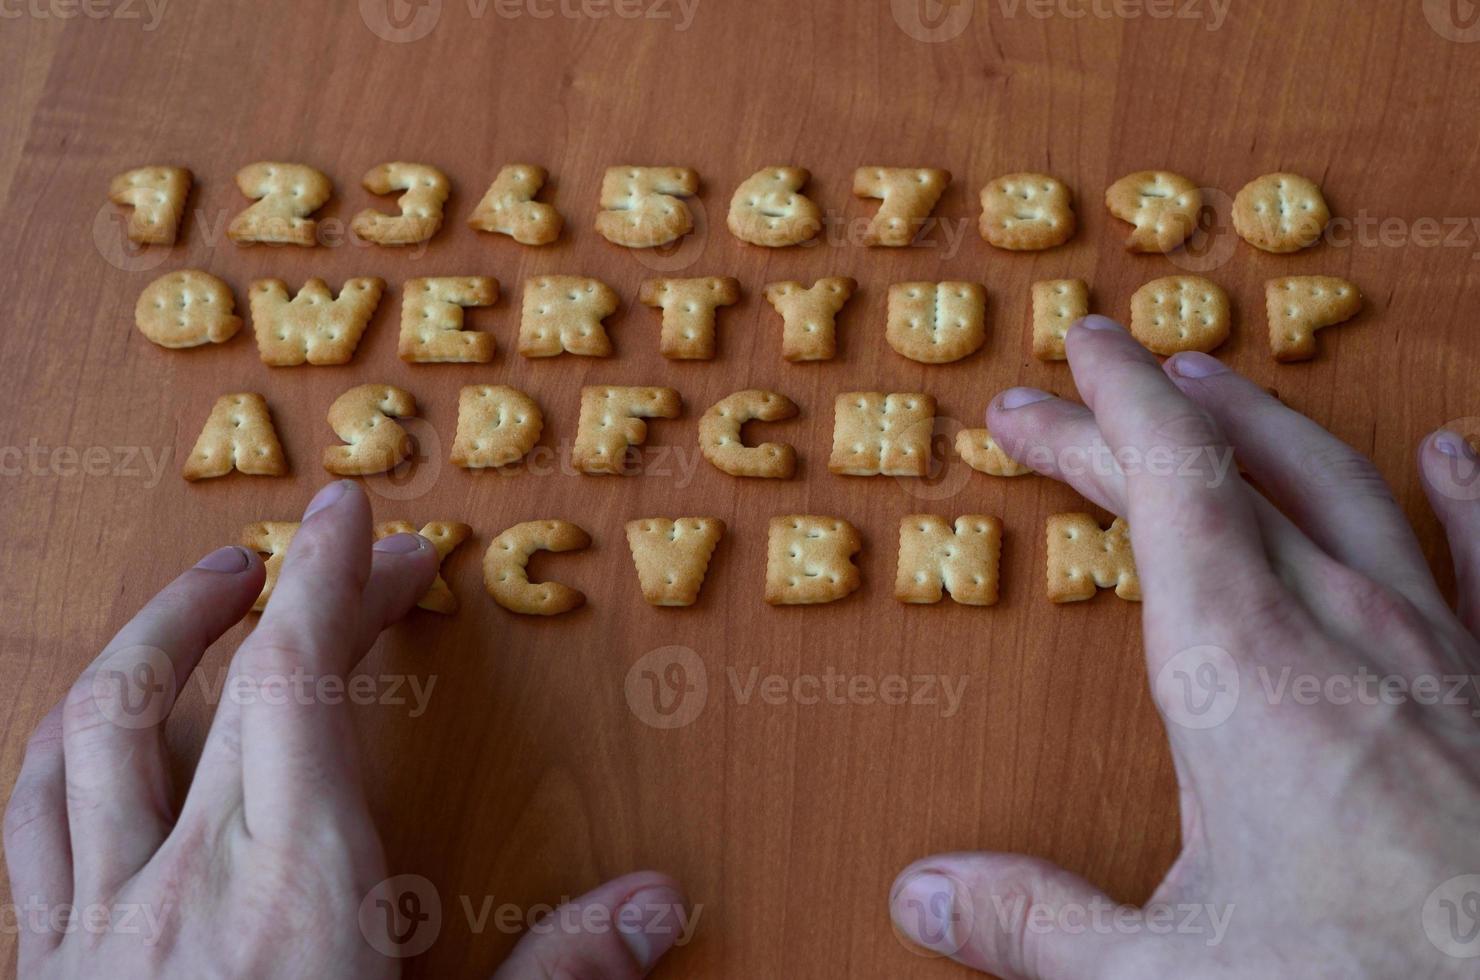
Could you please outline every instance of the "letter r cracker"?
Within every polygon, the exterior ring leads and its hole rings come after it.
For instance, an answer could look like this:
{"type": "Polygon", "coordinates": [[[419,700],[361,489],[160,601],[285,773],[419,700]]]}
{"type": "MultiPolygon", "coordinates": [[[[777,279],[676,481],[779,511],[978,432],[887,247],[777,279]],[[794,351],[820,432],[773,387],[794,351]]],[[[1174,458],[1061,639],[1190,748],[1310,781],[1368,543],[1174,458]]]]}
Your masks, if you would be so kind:
{"type": "Polygon", "coordinates": [[[863,476],[881,475],[922,477],[928,475],[936,405],[933,396],[921,393],[852,392],[838,395],[835,404],[835,423],[829,468],[834,474],[863,476]]]}
{"type": "Polygon", "coordinates": [[[727,529],[724,522],[716,518],[647,518],[627,522],[625,530],[645,601],[654,606],[691,606],[698,598],[712,554],[727,529]]]}
{"type": "Polygon", "coordinates": [[[1047,523],[1047,587],[1049,600],[1057,604],[1091,599],[1100,588],[1114,588],[1120,598],[1130,601],[1141,601],[1141,592],[1131,547],[1129,528],[1123,519],[1117,518],[1108,530],[1101,530],[1097,521],[1087,513],[1051,515],[1047,523]]]}
{"type": "Polygon", "coordinates": [[[838,600],[855,591],[861,583],[861,575],[852,558],[862,549],[861,539],[856,529],[846,521],[831,517],[804,515],[791,515],[771,519],[769,529],[765,600],[770,605],[820,604],[838,600]]]}
{"type": "Polygon", "coordinates": [[[584,356],[607,357],[612,354],[612,345],[602,324],[603,319],[616,311],[619,303],[617,294],[605,284],[591,278],[558,275],[534,277],[525,283],[518,347],[520,354],[530,358],[555,356],[565,352],[584,356]]]}

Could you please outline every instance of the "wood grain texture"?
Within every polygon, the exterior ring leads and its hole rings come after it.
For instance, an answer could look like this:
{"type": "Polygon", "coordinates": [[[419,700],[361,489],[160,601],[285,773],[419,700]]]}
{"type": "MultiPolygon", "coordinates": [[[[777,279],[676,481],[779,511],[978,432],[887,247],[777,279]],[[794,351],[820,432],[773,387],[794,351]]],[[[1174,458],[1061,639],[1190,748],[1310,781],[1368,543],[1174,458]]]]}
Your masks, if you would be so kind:
{"type": "MultiPolygon", "coordinates": [[[[660,971],[663,976],[940,977],[956,968],[911,954],[892,935],[885,906],[892,875],[911,859],[941,849],[1014,849],[1056,859],[1126,900],[1144,899],[1177,852],[1174,774],[1146,685],[1136,607],[1110,597],[1056,609],[1043,599],[1044,518],[1083,506],[1073,491],[1037,478],[988,480],[955,461],[925,484],[828,475],[833,395],[845,390],[928,391],[939,399],[944,449],[1002,387],[1025,383],[1072,395],[1068,369],[1029,357],[1029,286],[1037,278],[1084,277],[1096,310],[1123,315],[1141,282],[1183,270],[1168,258],[1127,255],[1100,196],[1123,173],[1165,166],[1221,192],[1211,275],[1234,297],[1236,328],[1219,355],[1375,458],[1413,520],[1447,589],[1447,555],[1411,465],[1420,437],[1447,420],[1480,417],[1474,308],[1480,285],[1480,47],[1432,26],[1442,4],[1238,0],[1216,26],[1204,1],[1199,19],[1039,16],[1003,0],[927,5],[940,23],[969,11],[960,35],[933,44],[910,36],[910,3],[699,0],[691,21],[579,17],[506,17],[510,7],[444,0],[432,31],[414,42],[383,41],[355,5],[282,2],[168,4],[159,20],[18,17],[1,24],[0,448],[101,448],[111,471],[128,461],[119,446],[170,457],[160,476],[70,473],[64,455],[2,478],[0,783],[11,785],[30,730],[107,638],[176,571],[258,519],[295,519],[317,485],[329,403],[354,383],[403,386],[422,407],[420,460],[405,481],[370,481],[377,520],[465,520],[475,533],[445,568],[464,609],[451,620],[421,613],[383,639],[362,669],[436,684],[424,714],[390,704],[355,708],[392,871],[426,875],[443,898],[442,935],[408,970],[418,976],[486,974],[518,937],[470,925],[461,898],[531,907],[645,866],[673,872],[703,909],[698,936],[660,971]],[[381,275],[391,285],[351,365],[266,369],[247,331],[222,348],[166,352],[132,328],[134,298],[159,271],[194,266],[226,279],[243,309],[252,279],[381,275]],[[322,214],[343,226],[362,206],[390,207],[360,189],[361,174],[389,159],[432,162],[453,180],[447,225],[425,250],[236,248],[223,231],[243,203],[231,177],[245,162],[276,158],[309,163],[333,177],[336,195],[322,214]],[[544,406],[547,450],[569,452],[583,383],[670,384],[684,397],[683,417],[652,424],[648,471],[632,478],[584,478],[559,467],[469,473],[446,464],[462,384],[511,383],[544,406]],[[1006,524],[1000,606],[903,608],[891,597],[899,516],[914,512],[997,514],[1006,524]],[[865,537],[861,592],[828,608],[770,610],[761,603],[767,518],[793,512],[845,516],[865,537]],[[1245,180],[1281,168],[1320,179],[1336,214],[1400,228],[1284,258],[1259,254],[1230,237],[1228,203],[1245,180]],[[591,230],[603,168],[624,162],[692,166],[702,175],[695,236],[667,257],[610,247],[591,230]],[[470,322],[497,335],[497,358],[486,366],[405,366],[395,356],[402,282],[417,275],[495,275],[504,298],[470,322]],[[548,623],[509,616],[482,593],[480,553],[505,526],[541,516],[577,520],[596,539],[589,552],[537,559],[536,568],[587,592],[586,608],[548,623]],[[593,274],[621,293],[613,360],[527,361],[513,352],[522,282],[539,273],[593,274]],[[892,281],[980,280],[990,293],[986,349],[956,365],[927,368],[898,358],[883,341],[884,297],[892,281]],[[800,419],[760,430],[798,446],[801,469],[794,482],[732,480],[697,456],[697,418],[716,399],[747,386],[778,389],[802,406],[800,419]],[[720,516],[729,526],[696,609],[652,609],[642,602],[621,526],[634,516],[720,516]],[[1053,172],[1076,192],[1081,229],[1069,246],[1039,255],[994,252],[975,233],[977,189],[1002,172],[1053,172]],[[836,219],[829,245],[772,252],[741,245],[723,227],[730,193],[753,170],[772,163],[811,168],[810,194],[836,219]],[[216,396],[261,391],[273,409],[293,476],[184,482],[178,470],[216,396]],[[1364,289],[1369,307],[1354,323],[1323,332],[1315,362],[1280,368],[1266,350],[1262,282],[1279,274],[1347,276],[1364,289]],[[855,165],[944,166],[956,176],[936,212],[944,221],[917,248],[873,251],[849,243],[873,208],[848,193],[855,165]],[[711,363],[667,363],[657,353],[658,314],[635,303],[640,281],[654,274],[735,275],[744,297],[720,315],[720,357],[711,363]],[[173,250],[128,254],[105,190],[112,174],[145,163],[179,163],[197,174],[186,234],[173,250]],[[853,275],[862,287],[842,316],[839,359],[795,366],[780,359],[780,322],[760,293],[767,281],[853,275]],[[541,163],[568,228],[556,245],[534,250],[468,230],[464,220],[502,164],[541,163]],[[751,680],[941,674],[966,685],[961,706],[766,702],[751,680]],[[666,645],[691,648],[704,665],[708,700],[695,722],[671,731],[646,725],[623,693],[629,667],[666,645]],[[1418,242],[1419,219],[1467,221],[1460,246],[1418,242]]],[[[210,715],[209,697],[192,685],[169,731],[187,773],[210,715]]],[[[214,691],[243,626],[206,657],[203,684],[214,691]]]]}

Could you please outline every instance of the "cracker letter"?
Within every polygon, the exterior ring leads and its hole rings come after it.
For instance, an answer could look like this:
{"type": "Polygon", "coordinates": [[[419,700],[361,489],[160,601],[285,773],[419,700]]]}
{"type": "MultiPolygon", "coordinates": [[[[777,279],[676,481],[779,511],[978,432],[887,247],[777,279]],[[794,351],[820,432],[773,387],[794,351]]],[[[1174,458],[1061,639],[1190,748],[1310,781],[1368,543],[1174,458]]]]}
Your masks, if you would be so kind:
{"type": "Polygon", "coordinates": [[[634,248],[646,248],[664,245],[674,241],[691,231],[693,226],[692,216],[682,198],[697,195],[699,179],[697,172],[689,168],[621,166],[607,169],[603,179],[600,196],[600,208],[595,225],[597,231],[611,243],[634,248]]]}
{"type": "Polygon", "coordinates": [[[606,357],[612,354],[612,346],[601,321],[617,309],[619,301],[616,292],[595,279],[559,275],[537,277],[528,281],[525,286],[519,335],[519,353],[526,357],[547,357],[566,352],[583,356],[606,357]]]}
{"type": "Polygon", "coordinates": [[[810,289],[795,280],[767,284],[764,295],[783,319],[782,357],[791,362],[831,360],[836,354],[837,348],[835,319],[837,314],[857,289],[857,281],[846,276],[818,279],[810,289]]]}
{"type": "Polygon", "coordinates": [[[527,564],[536,551],[565,552],[584,549],[592,543],[589,535],[575,524],[561,520],[545,520],[521,523],[503,532],[490,545],[484,557],[484,577],[486,589],[499,605],[513,612],[530,615],[558,615],[584,605],[585,597],[581,592],[556,582],[532,583],[528,577],[527,564]]]}
{"type": "Polygon", "coordinates": [[[524,457],[537,443],[543,428],[542,412],[534,400],[519,390],[503,385],[464,386],[460,392],[456,435],[449,460],[455,465],[467,468],[499,467],[510,464],[524,457]]]}
{"type": "Polygon", "coordinates": [[[920,363],[935,364],[957,361],[975,352],[985,341],[985,291],[979,284],[964,282],[911,282],[892,285],[889,290],[886,337],[891,347],[900,355],[920,363]]]}
{"type": "Polygon", "coordinates": [[[139,296],[135,312],[137,328],[152,342],[162,347],[180,349],[227,341],[241,329],[242,321],[234,312],[234,298],[230,289],[223,281],[205,272],[188,269],[163,275],[151,282],[139,296]]]}
{"type": "Polygon", "coordinates": [[[362,239],[386,246],[397,246],[420,243],[433,237],[442,224],[444,204],[450,192],[450,185],[445,175],[436,168],[424,164],[396,162],[379,165],[368,172],[362,182],[365,189],[376,195],[386,195],[398,190],[403,192],[398,199],[400,214],[388,215],[369,208],[359,212],[351,222],[351,230],[362,239]]]}
{"type": "Polygon", "coordinates": [[[1047,586],[1049,600],[1057,604],[1091,599],[1098,589],[1113,587],[1120,598],[1130,601],[1141,601],[1141,592],[1133,557],[1128,526],[1123,519],[1117,518],[1108,530],[1101,530],[1097,521],[1087,513],[1051,515],[1047,523],[1047,586]]]}
{"type": "Polygon", "coordinates": [[[406,281],[403,291],[401,328],[398,352],[400,358],[409,363],[455,362],[484,363],[492,359],[495,347],[492,334],[463,329],[464,317],[463,308],[491,306],[498,301],[499,289],[497,280],[489,277],[462,277],[416,278],[406,281]]]}
{"type": "Polygon", "coordinates": [[[1191,180],[1178,174],[1165,171],[1141,171],[1122,177],[1106,191],[1105,203],[1112,215],[1135,226],[1126,243],[1127,250],[1138,253],[1169,253],[1181,245],[1196,231],[1203,202],[1202,192],[1191,180]]]}
{"type": "Polygon", "coordinates": [[[1211,352],[1228,339],[1231,327],[1231,309],[1227,293],[1215,283],[1198,276],[1174,276],[1151,281],[1140,288],[1132,297],[1131,333],[1146,348],[1159,355],[1169,355],[1183,351],[1211,352]]]}
{"type": "Polygon", "coordinates": [[[979,472],[998,477],[1019,477],[1033,472],[1031,468],[1020,464],[1004,451],[986,428],[960,430],[957,434],[955,446],[957,453],[968,466],[979,472]]]}
{"type": "Polygon", "coordinates": [[[988,606],[997,603],[999,592],[999,565],[1002,535],[1002,522],[995,517],[972,515],[958,517],[953,528],[945,519],[931,515],[912,515],[901,519],[895,595],[902,603],[931,604],[941,602],[943,588],[957,604],[988,606]]]}
{"type": "Polygon", "coordinates": [[[921,230],[950,181],[951,175],[947,170],[915,168],[861,167],[855,171],[853,190],[854,196],[879,199],[881,203],[863,237],[864,244],[871,246],[904,247],[909,245],[921,230]]]}
{"type": "Polygon", "coordinates": [[[921,393],[901,393],[855,392],[838,395],[835,404],[835,423],[829,469],[836,474],[863,476],[881,475],[922,477],[928,475],[936,404],[932,396],[921,393]]]}
{"type": "Polygon", "coordinates": [[[790,605],[827,603],[843,598],[857,589],[861,583],[860,571],[851,558],[861,550],[861,539],[855,528],[846,521],[825,516],[793,515],[773,518],[769,525],[768,552],[764,601],[772,605],[790,605]]]}
{"type": "Polygon", "coordinates": [[[142,244],[173,244],[176,240],[192,181],[192,173],[186,168],[168,166],[147,166],[127,171],[115,177],[110,184],[109,199],[115,204],[132,208],[127,227],[127,236],[131,241],[142,244]]]}
{"type": "Polygon", "coordinates": [[[642,282],[639,295],[640,303],[662,309],[660,351],[664,357],[676,360],[711,360],[716,354],[716,309],[732,305],[739,301],[739,284],[733,277],[706,277],[686,279],[653,279],[642,282]]]}
{"type": "Polygon", "coordinates": [[[1301,250],[1317,243],[1331,219],[1331,213],[1318,185],[1303,176],[1289,173],[1272,173],[1256,179],[1240,190],[1234,201],[1233,216],[1236,232],[1252,246],[1271,253],[1289,253],[1301,250]]]}
{"type": "Polygon", "coordinates": [[[292,540],[300,526],[300,522],[258,522],[246,526],[241,533],[240,545],[255,551],[264,558],[265,579],[263,587],[251,610],[258,613],[264,610],[275,587],[286,555],[292,540]]]}
{"type": "Polygon", "coordinates": [[[630,521],[624,526],[645,601],[654,606],[691,606],[698,598],[712,553],[727,529],[724,522],[715,518],[650,518],[630,521]]]}
{"type": "Polygon", "coordinates": [[[258,394],[244,392],[224,395],[218,398],[183,468],[183,476],[188,481],[223,476],[235,469],[245,474],[279,476],[287,472],[286,461],[265,400],[258,394]]]}
{"type": "Polygon", "coordinates": [[[1065,340],[1069,327],[1089,314],[1088,286],[1082,281],[1073,279],[1037,281],[1032,286],[1032,348],[1035,358],[1046,361],[1061,361],[1066,359],[1065,340]]]}
{"type": "Polygon", "coordinates": [[[256,280],[249,291],[249,303],[261,361],[272,366],[291,366],[303,364],[328,365],[349,363],[381,297],[385,282],[375,276],[348,279],[336,299],[323,280],[315,278],[307,281],[295,296],[290,297],[285,283],[276,279],[256,280]]]}
{"type": "Polygon", "coordinates": [[[682,405],[678,393],[672,388],[597,386],[582,388],[578,429],[572,452],[572,462],[582,473],[624,475],[626,453],[629,447],[642,445],[648,432],[644,418],[676,418],[682,405]]]}
{"type": "Polygon", "coordinates": [[[786,397],[774,392],[752,389],[731,394],[711,407],[700,420],[699,435],[701,452],[712,465],[731,476],[789,479],[795,471],[796,455],[793,446],[777,443],[765,443],[752,447],[745,445],[742,438],[742,426],[753,420],[770,422],[792,418],[798,414],[797,406],[786,397]]]}
{"type": "Polygon", "coordinates": [[[322,463],[327,471],[342,476],[369,475],[391,470],[410,455],[412,447],[410,436],[393,419],[416,415],[416,401],[408,392],[390,385],[364,384],[351,389],[334,401],[328,413],[328,421],[338,437],[348,445],[325,448],[322,463]]]}
{"type": "Polygon", "coordinates": [[[1309,359],[1316,354],[1315,331],[1347,321],[1356,315],[1362,308],[1362,294],[1352,283],[1336,277],[1308,276],[1269,280],[1266,285],[1266,298],[1271,348],[1276,361],[1289,362],[1309,359]]]}
{"type": "Polygon", "coordinates": [[[400,533],[418,533],[432,544],[438,556],[439,569],[434,581],[418,602],[418,608],[445,614],[454,614],[459,607],[458,600],[451,591],[440,570],[440,563],[472,534],[469,525],[456,522],[433,521],[418,529],[408,521],[379,522],[374,529],[374,538],[378,540],[400,533]]]}
{"type": "Polygon", "coordinates": [[[243,168],[236,174],[236,182],[243,195],[256,202],[234,217],[228,228],[228,237],[239,245],[257,242],[311,246],[316,245],[316,222],[307,217],[327,202],[332,193],[332,183],[325,175],[307,165],[261,161],[243,168]]]}

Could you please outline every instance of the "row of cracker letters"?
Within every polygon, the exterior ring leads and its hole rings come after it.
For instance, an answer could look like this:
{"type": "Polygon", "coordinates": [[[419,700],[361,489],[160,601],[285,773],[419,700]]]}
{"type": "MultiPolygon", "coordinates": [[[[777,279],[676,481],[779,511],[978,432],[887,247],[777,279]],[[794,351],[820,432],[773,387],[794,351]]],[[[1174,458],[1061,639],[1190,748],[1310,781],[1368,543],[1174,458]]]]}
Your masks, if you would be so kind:
{"type": "MultiPolygon", "coordinates": [[[[348,363],[386,290],[384,281],[373,276],[347,279],[336,298],[322,280],[310,279],[294,296],[280,279],[255,280],[248,293],[260,359],[271,366],[348,363]]],[[[986,290],[977,282],[900,282],[889,287],[885,336],[895,353],[922,364],[942,364],[961,360],[979,350],[986,341],[986,290]]],[[[464,328],[464,309],[490,306],[499,300],[499,281],[485,275],[410,279],[404,286],[398,353],[408,363],[487,363],[495,354],[492,334],[464,328]]],[[[598,279],[546,274],[525,283],[518,340],[519,353],[532,359],[560,354],[609,357],[614,348],[602,322],[620,306],[617,293],[598,279]]],[[[1145,283],[1131,298],[1130,330],[1142,344],[1158,354],[1214,350],[1230,337],[1233,317],[1227,292],[1207,278],[1182,274],[1145,283]]],[[[211,274],[189,269],[162,274],[141,292],[134,311],[137,328],[155,344],[174,349],[226,342],[242,328],[230,286],[211,274]]],[[[673,360],[710,360],[716,356],[718,310],[740,301],[740,285],[733,277],[654,278],[642,282],[638,301],[661,311],[660,353],[673,360]]],[[[1353,318],[1363,304],[1360,290],[1346,280],[1326,275],[1272,279],[1265,285],[1270,344],[1276,360],[1291,361],[1314,357],[1316,330],[1353,318]]],[[[763,294],[783,319],[782,356],[790,362],[826,361],[837,355],[836,316],[858,288],[855,279],[829,276],[807,286],[795,280],[767,284],[763,294]]],[[[1081,279],[1043,280],[1032,285],[1032,352],[1043,361],[1064,360],[1067,329],[1090,312],[1089,288],[1081,279]]]]}
{"type": "MultiPolygon", "coordinates": [[[[603,178],[595,229],[608,241],[625,247],[648,248],[670,244],[693,230],[693,218],[684,199],[699,194],[699,173],[688,167],[627,166],[608,167],[603,178]]],[[[255,202],[233,218],[227,232],[234,242],[314,246],[317,242],[314,214],[333,195],[332,181],[317,169],[298,163],[257,162],[240,169],[235,180],[242,194],[255,202]]],[[[1071,239],[1078,225],[1071,192],[1065,184],[1047,173],[1023,172],[998,177],[981,189],[979,231],[988,243],[1009,251],[1048,250],[1071,239]]],[[[1315,244],[1332,217],[1318,184],[1294,173],[1271,173],[1249,182],[1234,199],[1235,230],[1252,246],[1274,253],[1295,252],[1315,244]]],[[[1196,231],[1203,206],[1203,191],[1189,178],[1169,171],[1147,170],[1125,176],[1105,192],[1107,210],[1134,227],[1126,246],[1136,252],[1167,253],[1179,247],[1196,231]]],[[[739,240],[762,247],[796,246],[809,242],[822,230],[822,209],[802,192],[811,174],[798,166],[768,166],[743,181],[732,197],[726,225],[739,240]]],[[[363,240],[392,247],[427,242],[440,228],[451,185],[443,171],[425,163],[393,162],[374,167],[363,177],[363,187],[373,195],[400,193],[396,215],[365,208],[352,219],[351,230],[363,240]]],[[[881,202],[863,237],[869,246],[902,247],[913,243],[952,178],[942,169],[865,166],[854,171],[853,194],[881,202]]],[[[509,236],[526,245],[546,245],[558,238],[564,221],[553,206],[536,200],[549,176],[542,166],[518,164],[503,167],[467,221],[476,230],[509,236]]],[[[127,234],[139,243],[173,244],[194,176],[184,167],[152,165],[120,173],[110,185],[110,200],[133,208],[127,234]]]]}
{"type": "MultiPolygon", "coordinates": [[[[938,604],[946,593],[958,604],[989,607],[999,600],[1002,521],[985,515],[963,515],[953,523],[935,515],[909,515],[901,519],[895,587],[895,598],[908,604],[938,604]]],[[[858,531],[844,519],[813,515],[787,515],[770,520],[764,598],[771,605],[809,605],[837,601],[856,591],[862,580],[854,558],[863,548],[858,531]]],[[[1120,598],[1139,602],[1141,595],[1126,524],[1118,518],[1106,531],[1088,514],[1059,514],[1047,521],[1047,595],[1055,603],[1080,601],[1112,586],[1120,598]]],[[[722,519],[700,518],[646,518],[626,522],[625,531],[643,595],[652,606],[689,607],[697,601],[713,552],[727,529],[722,519]]],[[[484,587],[499,605],[515,613],[556,616],[584,605],[585,595],[557,581],[531,582],[527,567],[534,553],[579,551],[591,545],[590,534],[572,522],[550,519],[520,523],[504,531],[491,541],[483,560],[484,587]]],[[[267,605],[298,522],[258,522],[243,529],[242,544],[265,555],[267,578],[254,608],[259,611],[267,605]]],[[[468,524],[431,521],[418,531],[436,548],[440,562],[472,534],[468,524]]],[[[440,572],[418,605],[447,615],[458,610],[458,601],[440,572]]],[[[376,538],[418,530],[407,521],[376,524],[376,538]]]]}

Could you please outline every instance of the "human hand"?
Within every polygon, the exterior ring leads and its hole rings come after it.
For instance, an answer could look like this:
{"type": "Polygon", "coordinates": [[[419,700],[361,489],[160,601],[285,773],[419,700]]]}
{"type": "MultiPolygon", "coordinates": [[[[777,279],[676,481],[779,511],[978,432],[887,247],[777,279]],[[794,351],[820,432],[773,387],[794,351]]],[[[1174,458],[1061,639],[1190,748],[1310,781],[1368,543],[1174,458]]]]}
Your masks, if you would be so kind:
{"type": "Polygon", "coordinates": [[[1182,852],[1144,910],[1120,906],[1080,877],[1044,861],[1016,854],[942,854],[916,861],[899,876],[891,892],[891,913],[902,934],[932,951],[1007,978],[1148,977],[1430,977],[1470,975],[1480,942],[1480,730],[1472,675],[1480,674],[1480,503],[1457,489],[1457,472],[1480,482],[1480,461],[1458,435],[1441,431],[1423,441],[1418,464],[1431,504],[1446,528],[1458,574],[1460,617],[1444,602],[1406,519],[1370,461],[1207,354],[1179,354],[1162,366],[1116,323],[1092,316],[1067,335],[1069,360],[1084,407],[1029,388],[1005,391],[990,405],[988,426],[1009,454],[1128,520],[1144,597],[1144,640],[1154,696],[1165,721],[1181,790],[1182,852]],[[1120,466],[1085,467],[1085,450],[1114,450],[1120,466]],[[1230,446],[1262,494],[1231,463],[1230,446]]]}
{"type": "MultiPolygon", "coordinates": [[[[373,942],[377,916],[362,916],[362,904],[387,874],[381,844],[365,800],[350,717],[342,699],[313,697],[325,680],[337,689],[385,628],[405,616],[432,582],[439,565],[434,548],[417,534],[401,534],[372,543],[370,505],[358,485],[344,480],[321,489],[306,511],[267,609],[232,661],[224,692],[183,805],[176,814],[163,735],[164,719],[205,649],[247,613],[262,588],[264,573],[259,557],[242,548],[219,548],[159,593],[107,646],[33,735],[5,813],[4,840],[19,928],[19,974],[27,977],[392,976],[400,963],[379,951],[395,944],[373,942]]],[[[641,976],[680,936],[669,927],[651,929],[645,910],[684,902],[675,882],[646,871],[609,882],[570,905],[609,915],[552,915],[553,927],[526,935],[500,972],[500,976],[641,976]]]]}

